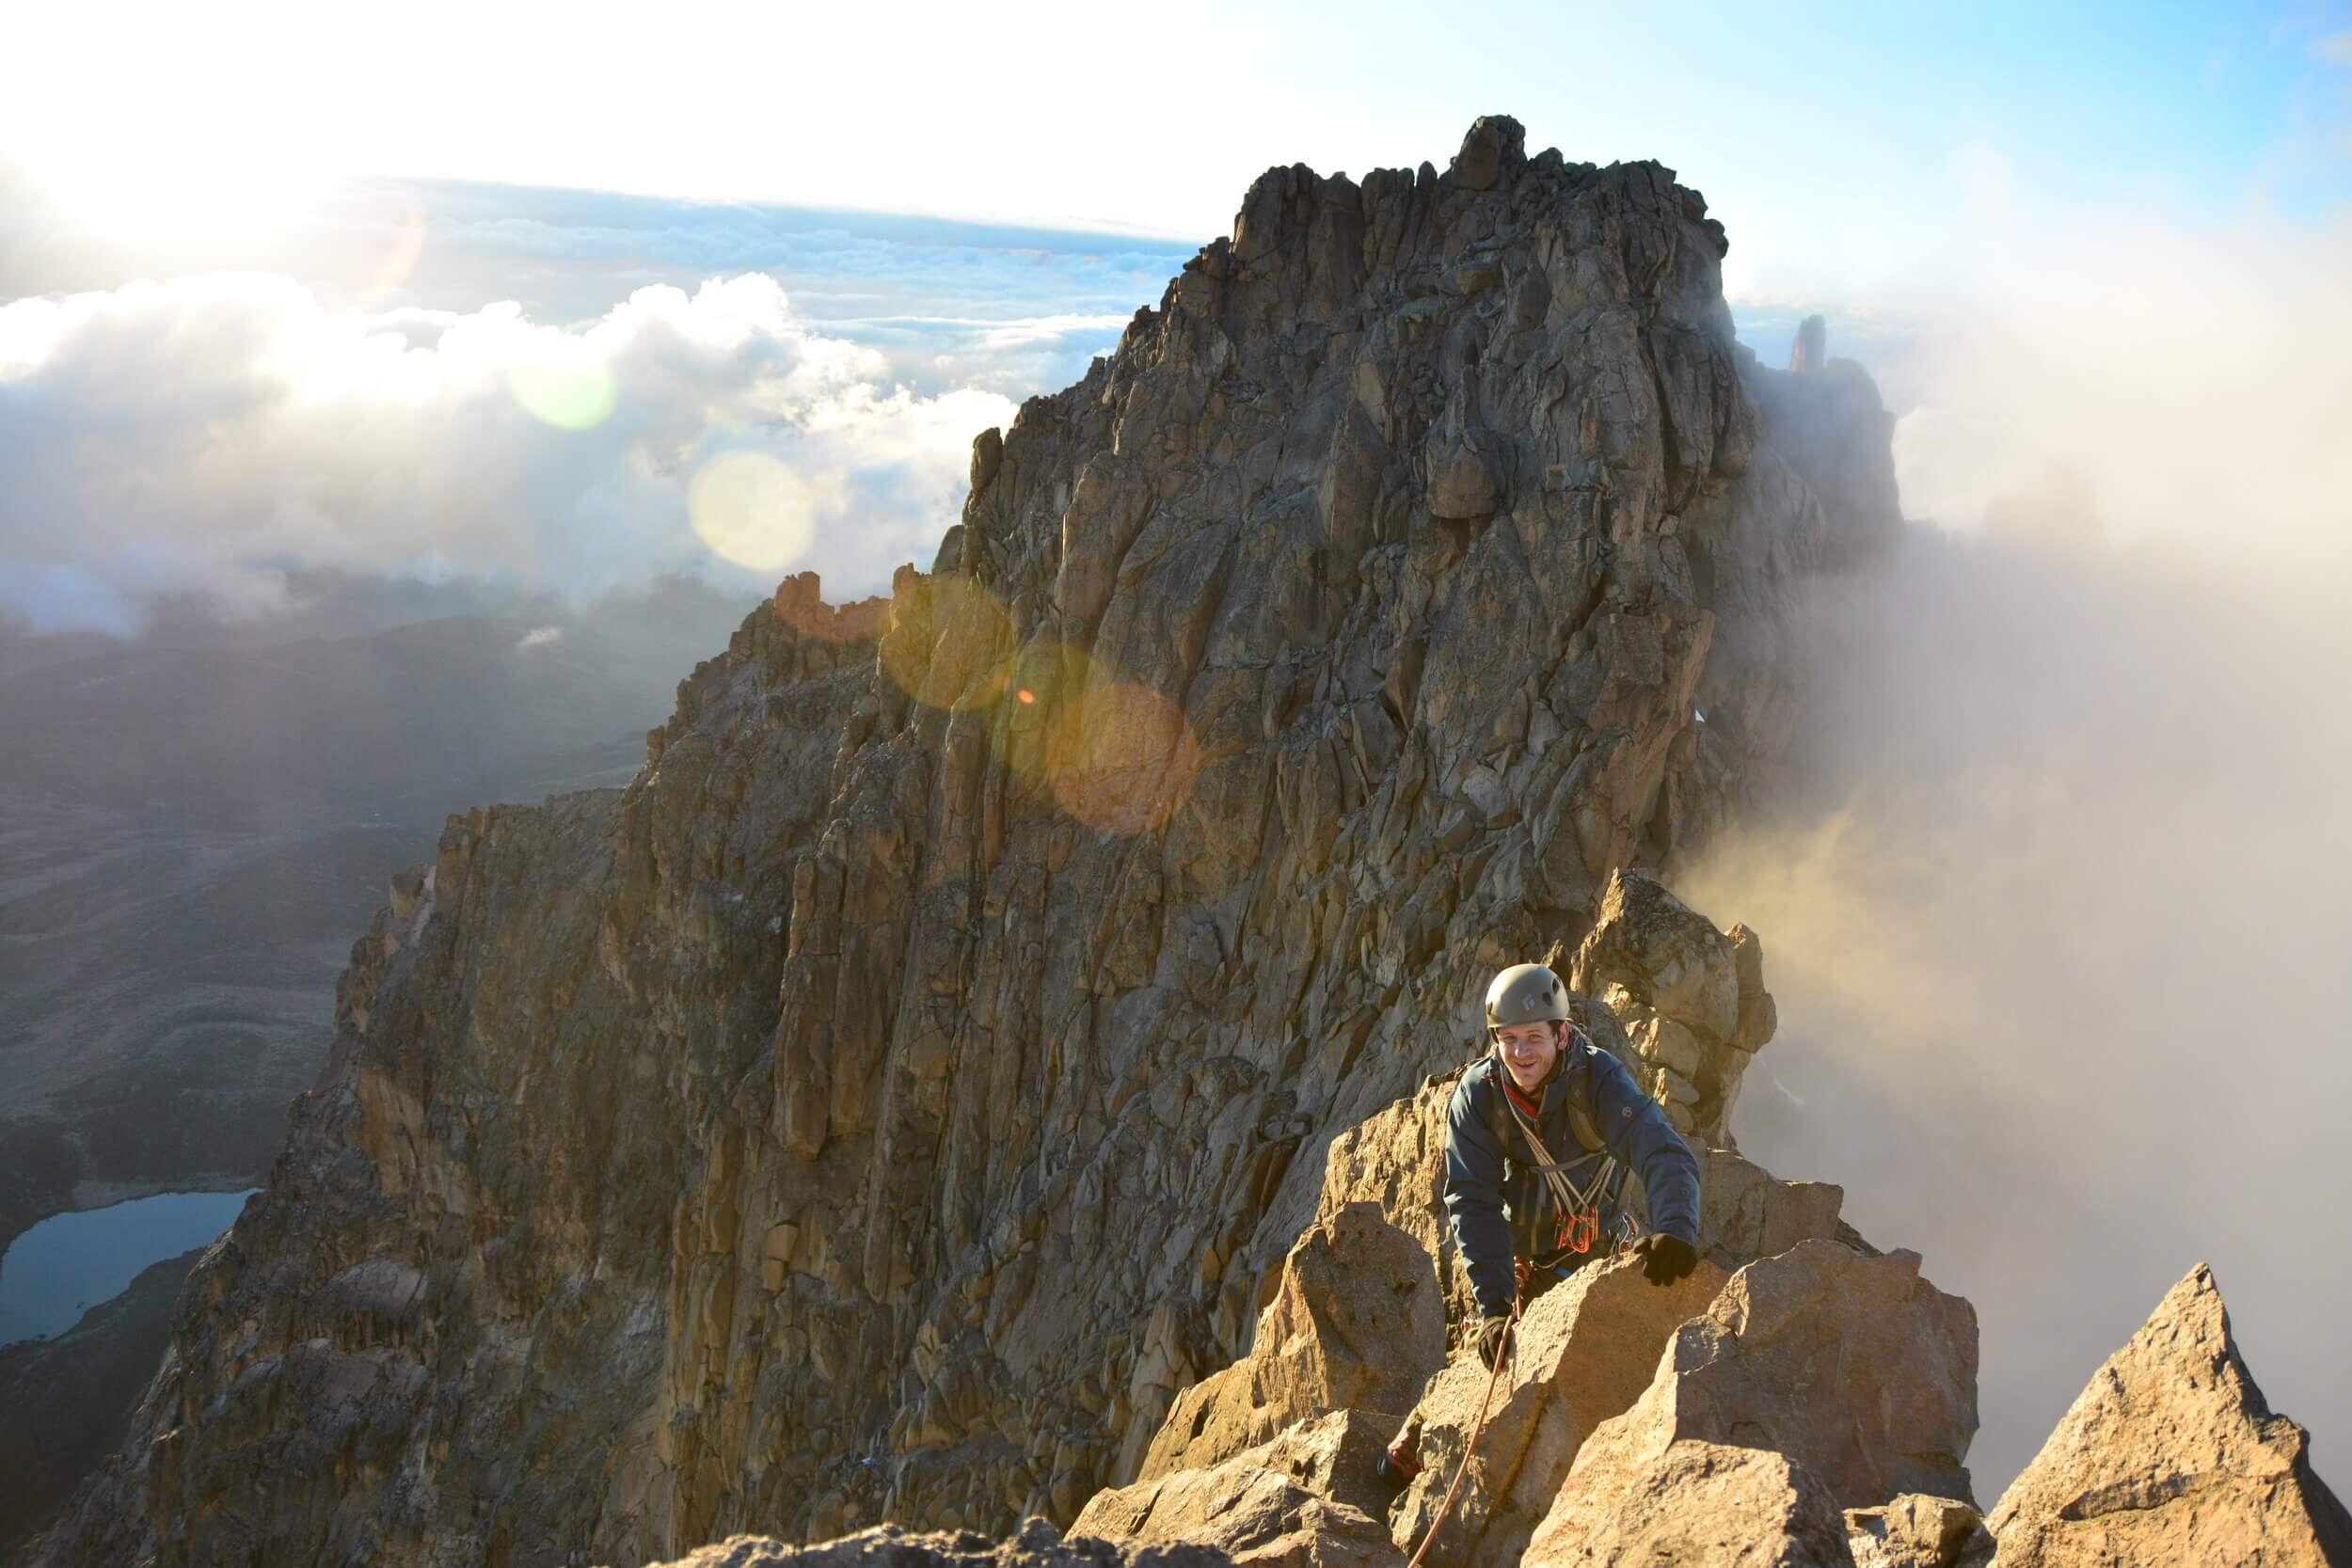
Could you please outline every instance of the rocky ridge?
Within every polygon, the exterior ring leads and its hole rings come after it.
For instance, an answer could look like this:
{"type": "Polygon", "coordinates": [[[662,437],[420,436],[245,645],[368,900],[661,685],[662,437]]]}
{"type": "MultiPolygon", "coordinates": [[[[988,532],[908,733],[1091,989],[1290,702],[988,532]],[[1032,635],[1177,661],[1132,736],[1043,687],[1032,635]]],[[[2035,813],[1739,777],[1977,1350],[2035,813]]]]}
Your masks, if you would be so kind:
{"type": "Polygon", "coordinates": [[[1369,1461],[1338,1459],[1363,1415],[1303,1409],[1279,1438],[1201,1471],[1182,1471],[1096,1496],[1073,1530],[1120,1546],[1192,1544],[1261,1565],[1349,1561],[1395,1567],[1419,1549],[1427,1563],[1604,1564],[1686,1561],[1867,1568],[1984,1568],[1984,1564],[2352,1563],[2352,1519],[2309,1465],[2307,1433],[2269,1409],[2240,1358],[2209,1271],[2201,1263],[2091,1381],[2042,1451],[1987,1517],[1979,1517],[1961,1459],[1974,1430],[1974,1313],[1918,1277],[1913,1254],[1865,1255],[1839,1242],[1815,1239],[1723,1275],[1707,1272],[1667,1293],[1648,1287],[1629,1262],[1605,1263],[1538,1301],[1524,1321],[1495,1408],[1465,1464],[1468,1417],[1488,1376],[1466,1354],[1431,1378],[1413,1418],[1423,1471],[1391,1500],[1368,1485],[1369,1461]],[[1442,1524],[1434,1506],[1458,1465],[1465,1485],[1442,1524]],[[1708,1305],[1677,1325],[1692,1299],[1708,1305]]]}
{"type": "MultiPolygon", "coordinates": [[[[1769,1568],[1986,1568],[1986,1564],[2339,1564],[2352,1560],[2352,1519],[2309,1466],[2307,1434],[2269,1408],[2238,1356],[2211,1272],[2199,1264],[2091,1381],[2034,1464],[1981,1518],[1959,1460],[1973,1431],[1974,1314],[1918,1277],[1912,1254],[1867,1256],[1837,1241],[1813,1240],[1724,1275],[1711,1265],[1668,1291],[1650,1287],[1626,1259],[1589,1269],[1529,1310],[1477,1445],[1463,1458],[1470,1419],[1489,1376],[1465,1354],[1427,1379],[1404,1441],[1425,1467],[1400,1494],[1377,1478],[1381,1450],[1396,1417],[1331,1402],[1381,1385],[1275,1387],[1261,1412],[1289,1422],[1273,1438],[1230,1455],[1178,1407],[1152,1446],[1154,1475],[1091,1499],[1065,1541],[1035,1518],[1013,1540],[912,1538],[885,1529],[803,1549],[747,1536],[693,1555],[690,1564],[790,1564],[1185,1561],[1271,1568],[1401,1568],[1416,1551],[1429,1564],[1602,1565],[1694,1561],[1769,1568]],[[1432,1507],[1459,1466],[1464,1482],[1454,1513],[1432,1507]]],[[[1403,1371],[1421,1363],[1412,1337],[1365,1338],[1364,1307],[1426,1291],[1431,1281],[1361,1201],[1345,1207],[1366,1269],[1343,1275],[1309,1260],[1328,1238],[1306,1237],[1292,1256],[1283,1310],[1270,1307],[1250,1357],[1217,1377],[1228,1389],[1269,1367],[1342,1351],[1403,1371]]]]}
{"type": "MultiPolygon", "coordinates": [[[[889,598],[834,609],[796,578],[688,679],[632,784],[458,816],[352,950],[326,1072],[300,1102],[266,1190],[200,1268],[124,1453],[74,1502],[40,1561],[641,1562],[749,1526],[821,1538],[877,1519],[1003,1531],[1026,1513],[1067,1524],[1101,1490],[1136,1481],[1170,1407],[1262,1336],[1302,1230],[1339,1227],[1352,1182],[1406,1197],[1381,1219],[1453,1277],[1406,1162],[1359,1129],[1416,1116],[1475,1035],[1477,996],[1500,964],[1555,947],[1590,996],[1586,1021],[1708,1145],[1709,1256],[1726,1269],[1839,1230],[1836,1188],[1779,1183],[1739,1158],[1725,1125],[1742,1067],[1773,1026],[1756,938],[1680,911],[1655,878],[1774,768],[1796,691],[1785,655],[1806,575],[1869,541],[1875,519],[1829,508],[1789,453],[1836,451],[1761,412],[1782,382],[1736,345],[1719,285],[1723,230],[1664,168],[1527,156],[1515,121],[1474,125],[1453,166],[1346,177],[1278,167],[1089,375],[975,442],[971,497],[929,574],[903,569],[889,598]]],[[[1309,1354],[1265,1387],[1337,1389],[1341,1359],[1309,1354]]]]}

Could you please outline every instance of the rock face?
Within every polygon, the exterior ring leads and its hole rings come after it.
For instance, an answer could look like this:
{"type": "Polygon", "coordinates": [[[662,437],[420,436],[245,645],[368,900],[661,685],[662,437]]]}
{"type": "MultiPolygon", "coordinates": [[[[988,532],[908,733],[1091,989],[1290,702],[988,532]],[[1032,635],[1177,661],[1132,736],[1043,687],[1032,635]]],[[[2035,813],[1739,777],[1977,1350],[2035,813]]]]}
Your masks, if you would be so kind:
{"type": "MultiPolygon", "coordinates": [[[[1677,1330],[1647,1387],[1627,1412],[1602,1424],[1586,1439],[1527,1549],[1527,1564],[1613,1560],[1575,1555],[1626,1528],[1677,1530],[1667,1498],[1678,1478],[1699,1478],[1729,1498],[1771,1493],[1780,1522],[1757,1540],[1808,1540],[1825,1528],[1841,1562],[1848,1553],[1841,1510],[1884,1503],[1908,1491],[1967,1498],[1970,1485],[1961,1460],[1975,1431],[1976,1328],[1973,1308],[1918,1277],[1916,1254],[1898,1252],[1868,1259],[1835,1242],[1813,1241],[1740,1269],[1705,1313],[1677,1330]],[[1691,1447],[1756,1451],[1773,1464],[1760,1471],[1715,1453],[1677,1453],[1691,1447]]],[[[1763,1556],[1758,1561],[1812,1561],[1801,1556],[1763,1556]]]]}
{"type": "Polygon", "coordinates": [[[2033,1462],[2017,1477],[1986,1520],[1997,1541],[1999,1568],[2056,1568],[2121,1562],[2352,1564],[2352,1517],[2311,1468],[2305,1430],[2271,1411],[2235,1348],[2224,1306],[2208,1267],[2201,1263],[2169,1291],[2139,1331],[2098,1370],[2033,1462]]]}
{"type": "Polygon", "coordinates": [[[1628,1409],[1650,1383],[1661,1354],[1679,1324],[1704,1311],[1726,1279],[1721,1268],[1703,1260],[1693,1275],[1671,1287],[1652,1287],[1630,1259],[1589,1266],[1531,1305],[1516,1333],[1518,1343],[1505,1379],[1487,1401],[1488,1371],[1472,1354],[1458,1357],[1436,1379],[1415,1411],[1422,1467],[1391,1514],[1392,1539],[1402,1550],[1412,1552],[1431,1528],[1470,1441],[1483,1402],[1489,1407],[1457,1497],[1423,1561],[1450,1568],[1515,1560],[1548,1511],[1581,1443],[1597,1426],[1628,1409]]]}
{"type": "Polygon", "coordinates": [[[1384,1567],[1406,1560],[1391,1545],[1381,1515],[1387,1498],[1374,1479],[1393,1421],[1350,1408],[1299,1421],[1273,1441],[1202,1469],[1175,1470],[1130,1486],[1097,1493],[1072,1526],[1072,1537],[1101,1537],[1129,1547],[1185,1543],[1209,1545],[1239,1561],[1298,1568],[1384,1567]]]}
{"type": "Polygon", "coordinates": [[[1889,439],[1894,420],[1867,372],[1854,360],[1826,356],[1826,323],[1815,315],[1804,321],[1793,343],[1788,374],[1776,374],[1761,368],[1749,354],[1739,362],[1766,433],[1826,509],[1825,558],[1835,568],[1853,564],[1886,545],[1902,526],[1889,439]]]}
{"type": "MultiPolygon", "coordinates": [[[[1336,1209],[1311,1227],[1288,1256],[1276,1297],[1262,1312],[1251,1354],[1183,1392],[1144,1456],[1138,1473],[1141,1481],[1215,1465],[1223,1459],[1263,1442],[1295,1422],[1351,1408],[1393,1420],[1406,1411],[1445,1357],[1446,1319],[1429,1253],[1413,1238],[1382,1219],[1376,1204],[1358,1201],[1336,1209]]],[[[1150,1435],[1137,1422],[1130,1439],[1150,1435]]]]}
{"type": "Polygon", "coordinates": [[[1677,1129],[1707,1147],[1735,1148],[1727,1124],[1748,1061],[1777,1031],[1777,1011],[1763,985],[1761,941],[1743,925],[1721,932],[1668,892],[1649,871],[1620,870],[1610,879],[1596,923],[1576,951],[1568,980],[1573,990],[1604,1002],[1626,1028],[1637,1078],[1666,1109],[1677,1129]]]}
{"type": "Polygon", "coordinates": [[[1278,167],[1089,375],[975,444],[972,496],[928,574],[902,569],[889,601],[834,610],[796,578],[688,679],[632,784],[453,818],[412,911],[378,916],[341,983],[329,1069],[299,1104],[266,1190],[200,1271],[123,1453],[74,1504],[38,1560],[194,1563],[646,1561],[747,1527],[820,1538],[878,1519],[1004,1530],[1025,1513],[1065,1521],[1132,1462],[1184,1385],[1241,1354],[1320,1196],[1331,1138],[1459,1061],[1490,973],[1592,930],[1614,872],[1694,844],[1772,764],[1797,695],[1787,670],[1791,607],[1838,522],[1758,410],[1720,290],[1721,228],[1665,168],[1529,157],[1517,123],[1490,117],[1455,165],[1347,178],[1278,167]]]}
{"type": "Polygon", "coordinates": [[[1820,370],[1826,362],[1826,321],[1821,315],[1814,314],[1804,318],[1793,339],[1788,370],[1792,376],[1820,370]]]}
{"type": "Polygon", "coordinates": [[[1764,1449],[1677,1440],[1626,1470],[1606,1472],[1607,1486],[1581,1492],[1575,1513],[1554,1510],[1518,1560],[1522,1568],[1596,1568],[1617,1564],[1721,1564],[1740,1568],[1845,1568],[1852,1562],[1839,1512],[1820,1481],[1786,1456],[1764,1449]]]}

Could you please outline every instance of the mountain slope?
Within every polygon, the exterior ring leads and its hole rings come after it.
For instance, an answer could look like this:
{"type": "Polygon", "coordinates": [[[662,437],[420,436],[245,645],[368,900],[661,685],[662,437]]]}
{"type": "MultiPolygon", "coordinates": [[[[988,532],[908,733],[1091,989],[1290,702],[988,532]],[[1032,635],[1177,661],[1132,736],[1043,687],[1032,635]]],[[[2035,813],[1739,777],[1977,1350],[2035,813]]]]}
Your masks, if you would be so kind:
{"type": "Polygon", "coordinates": [[[691,678],[631,784],[452,818],[430,876],[375,919],[340,985],[333,1054],[262,1194],[204,1267],[126,1452],[77,1502],[40,1561],[644,1561],[749,1526],[822,1534],[879,1519],[1003,1528],[1026,1511],[1067,1523],[1097,1487],[1129,1479],[1178,1386],[1236,1354],[1317,1198],[1327,1141],[1460,1056],[1491,970],[1587,929],[1611,870],[1692,844],[1773,760],[1793,691],[1782,657],[1804,574],[1882,522],[1826,513],[1757,413],[1720,292],[1721,229],[1664,168],[1526,157],[1515,121],[1478,122],[1452,166],[1347,178],[1279,167],[1089,375],[975,443],[972,497],[929,575],[902,570],[890,601],[832,610],[796,578],[691,678]]]}

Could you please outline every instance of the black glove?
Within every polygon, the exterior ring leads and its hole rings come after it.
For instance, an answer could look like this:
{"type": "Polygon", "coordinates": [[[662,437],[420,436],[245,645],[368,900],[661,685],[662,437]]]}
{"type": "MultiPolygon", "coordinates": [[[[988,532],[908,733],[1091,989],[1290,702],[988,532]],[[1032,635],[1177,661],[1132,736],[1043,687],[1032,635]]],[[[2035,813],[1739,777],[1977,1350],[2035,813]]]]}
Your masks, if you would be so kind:
{"type": "Polygon", "coordinates": [[[1488,1317],[1484,1322],[1477,1339],[1478,1353],[1482,1361],[1490,1370],[1494,1369],[1502,1353],[1511,1324],[1508,1317],[1488,1317]]]}
{"type": "Polygon", "coordinates": [[[1664,1286],[1687,1277],[1694,1271],[1697,1256],[1691,1244],[1671,1234],[1654,1233],[1641,1238],[1632,1248],[1633,1255],[1641,1259],[1645,1276],[1652,1285],[1664,1286]]]}
{"type": "Polygon", "coordinates": [[[1401,1436],[1383,1453],[1376,1473],[1376,1479],[1385,1496],[1392,1497],[1406,1489],[1419,1472],[1419,1465],[1409,1448],[1407,1436],[1401,1436]]]}

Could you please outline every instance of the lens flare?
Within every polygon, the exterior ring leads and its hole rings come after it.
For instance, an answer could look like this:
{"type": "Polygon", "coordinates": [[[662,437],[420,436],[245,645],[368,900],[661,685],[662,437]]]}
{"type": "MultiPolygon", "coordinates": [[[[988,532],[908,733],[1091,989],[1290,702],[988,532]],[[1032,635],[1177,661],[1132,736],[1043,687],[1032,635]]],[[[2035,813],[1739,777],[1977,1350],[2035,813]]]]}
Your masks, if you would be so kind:
{"type": "Polygon", "coordinates": [[[534,417],[556,428],[572,431],[593,428],[610,415],[614,404],[614,386],[610,372],[586,343],[571,340],[552,340],[541,345],[531,359],[508,369],[508,388],[519,405],[534,417]]]}
{"type": "Polygon", "coordinates": [[[911,697],[930,706],[960,711],[1004,699],[1007,665],[1013,658],[1017,640],[1009,614],[987,589],[961,576],[943,575],[917,580],[899,594],[891,610],[891,628],[879,648],[882,668],[911,697]]]}
{"type": "Polygon", "coordinates": [[[1010,620],[989,593],[964,578],[942,576],[901,592],[893,608],[894,628],[882,644],[882,666],[913,695],[933,706],[961,710],[987,706],[993,710],[993,742],[1008,770],[1041,784],[1064,811],[1100,832],[1135,834],[1161,827],[1186,797],[1201,764],[1200,747],[1178,705],[1083,650],[1045,638],[1016,648],[1010,620]]]}
{"type": "Polygon", "coordinates": [[[784,463],[757,450],[738,449],[720,453],[702,465],[689,485],[689,515],[695,532],[712,551],[733,563],[762,572],[786,569],[805,556],[814,542],[816,503],[810,487],[784,463]]]}
{"type": "Polygon", "coordinates": [[[163,132],[159,122],[135,117],[107,125],[85,120],[87,133],[55,135],[25,162],[26,172],[59,197],[81,227],[111,238],[165,238],[211,242],[280,238],[310,214],[333,183],[328,167],[294,136],[225,134],[216,126],[208,134],[192,124],[163,132]]]}
{"type": "Polygon", "coordinates": [[[1098,675],[1096,662],[1089,654],[1049,638],[1027,643],[1004,662],[991,677],[991,694],[997,705],[996,742],[1007,768],[1023,777],[1042,782],[1050,772],[1060,722],[1068,708],[1091,685],[1107,683],[1117,673],[1104,667],[1098,675]]]}
{"type": "Polygon", "coordinates": [[[389,240],[376,259],[370,277],[354,296],[353,307],[362,310],[372,309],[386,301],[405,282],[421,255],[426,235],[426,217],[423,208],[413,194],[405,190],[393,193],[389,198],[394,209],[389,215],[389,240]]]}
{"type": "Polygon", "coordinates": [[[1060,707],[1051,722],[1045,752],[1046,780],[1062,808],[1099,832],[1134,834],[1160,827],[1184,798],[1200,765],[1200,747],[1179,705],[1158,692],[1129,680],[1092,682],[1060,707]]]}

